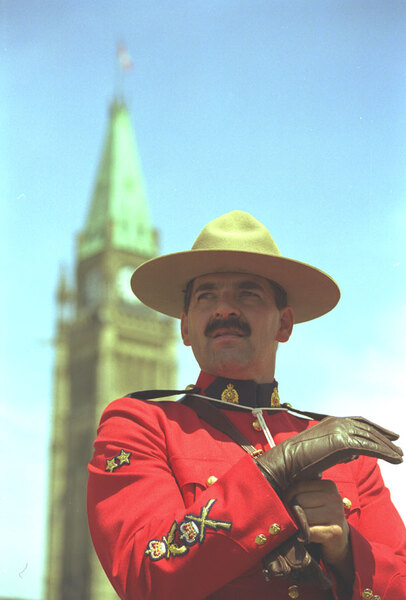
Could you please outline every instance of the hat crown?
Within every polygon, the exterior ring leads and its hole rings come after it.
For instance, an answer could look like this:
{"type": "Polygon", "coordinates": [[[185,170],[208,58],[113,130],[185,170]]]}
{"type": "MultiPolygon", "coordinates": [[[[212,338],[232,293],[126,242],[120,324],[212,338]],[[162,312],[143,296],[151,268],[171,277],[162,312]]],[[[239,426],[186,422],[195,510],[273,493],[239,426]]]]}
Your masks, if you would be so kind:
{"type": "Polygon", "coordinates": [[[204,228],[196,239],[191,250],[166,255],[149,260],[138,267],[132,277],[131,283],[134,294],[148,306],[171,317],[178,317],[182,314],[185,287],[189,281],[208,274],[237,272],[255,275],[269,279],[279,284],[286,292],[288,301],[294,312],[296,323],[316,318],[332,309],[338,302],[340,295],[338,286],[327,274],[307,264],[282,256],[273,238],[265,226],[248,213],[236,210],[228,213],[213,220],[204,228]]]}
{"type": "Polygon", "coordinates": [[[205,250],[229,250],[261,253],[276,256],[282,256],[273,238],[265,226],[251,215],[243,211],[234,210],[215,219],[205,226],[196,239],[192,247],[192,251],[205,250]]]}

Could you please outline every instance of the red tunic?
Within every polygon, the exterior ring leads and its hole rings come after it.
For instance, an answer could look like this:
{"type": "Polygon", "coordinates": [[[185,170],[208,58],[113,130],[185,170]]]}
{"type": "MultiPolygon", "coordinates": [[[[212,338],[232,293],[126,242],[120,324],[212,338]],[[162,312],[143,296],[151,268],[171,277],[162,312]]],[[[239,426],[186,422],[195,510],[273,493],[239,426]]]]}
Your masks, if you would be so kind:
{"type": "MultiPolygon", "coordinates": [[[[117,593],[123,600],[170,599],[181,598],[187,600],[210,598],[217,600],[248,599],[286,600],[297,597],[301,600],[327,600],[332,595],[311,585],[294,586],[286,577],[265,582],[262,573],[262,558],[297,531],[297,527],[288,510],[264,477],[250,456],[228,437],[201,420],[191,408],[180,403],[168,401],[148,402],[130,398],[122,398],[108,405],[101,419],[92,460],[89,465],[88,508],[89,525],[94,545],[102,565],[117,593]]],[[[366,456],[353,462],[335,466],[324,473],[323,478],[334,480],[341,495],[352,502],[346,513],[350,528],[356,575],[351,599],[406,600],[406,534],[404,526],[383,483],[377,461],[366,456]]],[[[315,423],[279,411],[263,414],[276,444],[315,423]]],[[[263,433],[251,427],[254,419],[250,411],[226,411],[227,416],[256,448],[269,449],[263,433]]],[[[202,374],[197,384],[203,389],[214,379],[202,374]]],[[[333,597],[339,599],[334,584],[333,597]]]]}

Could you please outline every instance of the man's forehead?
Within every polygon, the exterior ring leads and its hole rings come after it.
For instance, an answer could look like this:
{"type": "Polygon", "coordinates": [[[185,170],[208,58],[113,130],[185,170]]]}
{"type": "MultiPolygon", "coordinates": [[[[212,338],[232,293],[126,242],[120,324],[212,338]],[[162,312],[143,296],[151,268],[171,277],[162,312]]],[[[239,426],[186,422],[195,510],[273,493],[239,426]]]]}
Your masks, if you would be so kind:
{"type": "Polygon", "coordinates": [[[269,288],[270,283],[269,280],[261,276],[247,273],[231,272],[215,273],[203,275],[195,278],[193,286],[193,290],[195,291],[200,288],[205,287],[220,287],[223,285],[234,285],[236,286],[269,288]]]}

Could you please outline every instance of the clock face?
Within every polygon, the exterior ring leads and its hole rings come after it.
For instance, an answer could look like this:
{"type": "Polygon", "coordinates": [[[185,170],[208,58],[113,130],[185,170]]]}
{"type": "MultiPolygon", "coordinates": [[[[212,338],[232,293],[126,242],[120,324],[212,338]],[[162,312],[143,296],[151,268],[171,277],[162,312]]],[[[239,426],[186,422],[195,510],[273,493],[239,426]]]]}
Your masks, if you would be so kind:
{"type": "Polygon", "coordinates": [[[130,284],[130,280],[133,273],[135,269],[135,267],[127,265],[120,268],[117,274],[116,285],[118,294],[120,298],[129,304],[136,305],[141,303],[133,293],[130,284]]]}

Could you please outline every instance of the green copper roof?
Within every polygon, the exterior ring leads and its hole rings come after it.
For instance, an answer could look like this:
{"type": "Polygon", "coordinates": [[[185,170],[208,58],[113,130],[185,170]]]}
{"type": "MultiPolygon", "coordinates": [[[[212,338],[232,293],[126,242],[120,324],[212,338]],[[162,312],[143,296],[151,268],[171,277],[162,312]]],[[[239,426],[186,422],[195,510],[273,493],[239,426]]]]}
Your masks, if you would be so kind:
{"type": "Polygon", "coordinates": [[[130,118],[127,108],[123,103],[116,100],[111,104],[109,125],[86,225],[79,237],[78,252],[80,259],[92,255],[102,250],[107,246],[130,251],[149,258],[157,255],[156,233],[151,224],[136,145],[130,118]]]}

